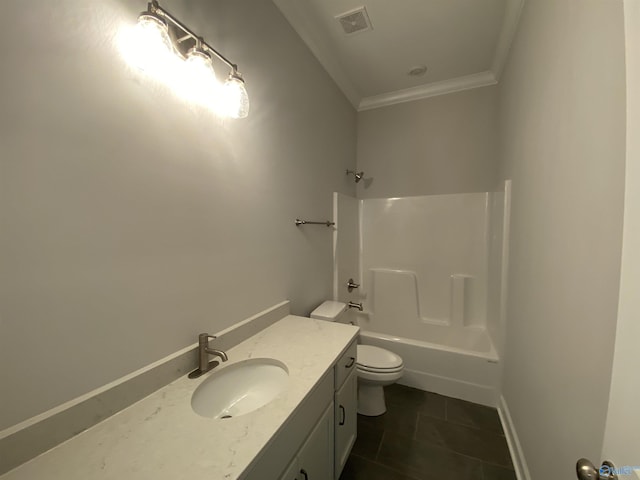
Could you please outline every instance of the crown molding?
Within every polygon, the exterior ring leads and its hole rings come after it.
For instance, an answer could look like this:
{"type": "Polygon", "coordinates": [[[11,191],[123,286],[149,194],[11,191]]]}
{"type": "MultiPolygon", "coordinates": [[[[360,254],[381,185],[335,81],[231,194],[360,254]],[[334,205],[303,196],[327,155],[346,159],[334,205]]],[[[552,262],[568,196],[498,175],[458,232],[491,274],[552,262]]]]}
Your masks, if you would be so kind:
{"type": "Polygon", "coordinates": [[[495,85],[497,81],[492,71],[486,71],[478,73],[443,81],[423,85],[374,96],[366,97],[361,100],[358,106],[358,111],[363,111],[387,106],[456,92],[486,86],[495,85]]]}
{"type": "Polygon", "coordinates": [[[524,7],[525,0],[507,0],[504,17],[500,34],[495,51],[491,69],[497,81],[499,81],[508,57],[509,52],[515,36],[522,11],[524,7]]]}
{"type": "Polygon", "coordinates": [[[276,5],[292,27],[301,38],[352,105],[359,111],[363,111],[455,92],[497,84],[504,68],[517,28],[524,5],[525,0],[507,0],[503,22],[490,69],[486,71],[433,83],[363,98],[344,70],[341,64],[336,60],[322,34],[300,8],[297,0],[272,0],[276,5]]]}

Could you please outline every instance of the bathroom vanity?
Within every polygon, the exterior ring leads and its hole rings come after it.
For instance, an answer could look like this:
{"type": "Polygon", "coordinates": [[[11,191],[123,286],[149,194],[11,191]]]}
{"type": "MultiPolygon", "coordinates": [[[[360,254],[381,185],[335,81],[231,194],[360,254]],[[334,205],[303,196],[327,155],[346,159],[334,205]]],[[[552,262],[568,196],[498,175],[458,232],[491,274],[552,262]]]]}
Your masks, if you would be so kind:
{"type": "Polygon", "coordinates": [[[288,315],[227,350],[229,360],[198,379],[190,379],[185,375],[129,407],[51,450],[0,476],[1,480],[30,480],[43,477],[49,480],[152,479],[201,478],[227,480],[237,479],[258,480],[329,480],[338,478],[356,438],[356,347],[357,327],[288,315]],[[261,359],[283,365],[288,375],[286,386],[272,401],[251,412],[226,418],[206,418],[196,413],[191,404],[193,392],[205,381],[229,368],[237,368],[239,362],[255,362],[261,359]]]}
{"type": "Polygon", "coordinates": [[[323,377],[311,393],[302,403],[294,414],[273,439],[271,443],[257,460],[245,478],[252,480],[276,479],[287,480],[338,479],[356,439],[357,407],[356,341],[352,340],[346,350],[331,369],[323,377]],[[296,445],[301,447],[293,454],[291,447],[296,445]]]}

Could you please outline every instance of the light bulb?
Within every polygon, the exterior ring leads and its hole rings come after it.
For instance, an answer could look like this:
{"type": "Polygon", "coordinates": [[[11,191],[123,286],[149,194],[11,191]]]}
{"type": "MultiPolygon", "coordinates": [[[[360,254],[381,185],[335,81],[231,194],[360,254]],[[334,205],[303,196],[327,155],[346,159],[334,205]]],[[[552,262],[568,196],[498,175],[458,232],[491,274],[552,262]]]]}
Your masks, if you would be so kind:
{"type": "Polygon", "coordinates": [[[204,105],[210,105],[215,101],[218,85],[210,56],[202,50],[194,48],[188,52],[184,67],[185,72],[183,86],[181,89],[181,94],[190,101],[204,105]]]}
{"type": "Polygon", "coordinates": [[[170,68],[175,57],[172,43],[169,36],[167,25],[163,20],[151,13],[145,12],[139,16],[137,24],[132,29],[124,31],[121,40],[121,49],[125,58],[129,64],[142,70],[155,77],[162,78],[170,68]]]}
{"type": "Polygon", "coordinates": [[[220,101],[222,114],[232,118],[244,118],[248,116],[250,105],[249,99],[244,82],[241,77],[237,72],[232,72],[222,88],[220,101]]]}

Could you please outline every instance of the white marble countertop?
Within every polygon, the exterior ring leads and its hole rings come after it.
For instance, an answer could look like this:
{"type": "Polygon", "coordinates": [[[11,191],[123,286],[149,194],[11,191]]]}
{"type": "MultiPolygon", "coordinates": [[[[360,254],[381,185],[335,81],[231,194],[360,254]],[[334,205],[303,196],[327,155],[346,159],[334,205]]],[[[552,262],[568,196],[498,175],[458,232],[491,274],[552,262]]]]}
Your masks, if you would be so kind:
{"type": "Polygon", "coordinates": [[[196,380],[182,377],[115,415],[0,477],[4,480],[124,480],[165,480],[187,479],[232,480],[238,478],[280,427],[333,364],[358,333],[357,327],[289,315],[227,351],[230,360],[196,380]],[[262,357],[274,358],[286,364],[289,371],[289,386],[274,401],[249,414],[224,420],[202,418],[194,413],[190,405],[191,394],[198,385],[212,374],[238,361],[262,357]]]}

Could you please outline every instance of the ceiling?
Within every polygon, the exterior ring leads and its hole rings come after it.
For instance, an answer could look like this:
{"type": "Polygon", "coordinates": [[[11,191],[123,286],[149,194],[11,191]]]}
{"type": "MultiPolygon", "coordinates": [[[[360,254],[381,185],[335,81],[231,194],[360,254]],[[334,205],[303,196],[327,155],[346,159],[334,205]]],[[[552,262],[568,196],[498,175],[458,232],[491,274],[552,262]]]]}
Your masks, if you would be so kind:
{"type": "Polygon", "coordinates": [[[273,0],[292,26],[308,46],[344,93],[359,111],[497,83],[515,31],[524,0],[273,0]],[[373,28],[350,34],[345,33],[337,17],[364,6],[373,28]],[[413,76],[408,73],[411,68],[427,66],[425,75],[413,76]]]}

